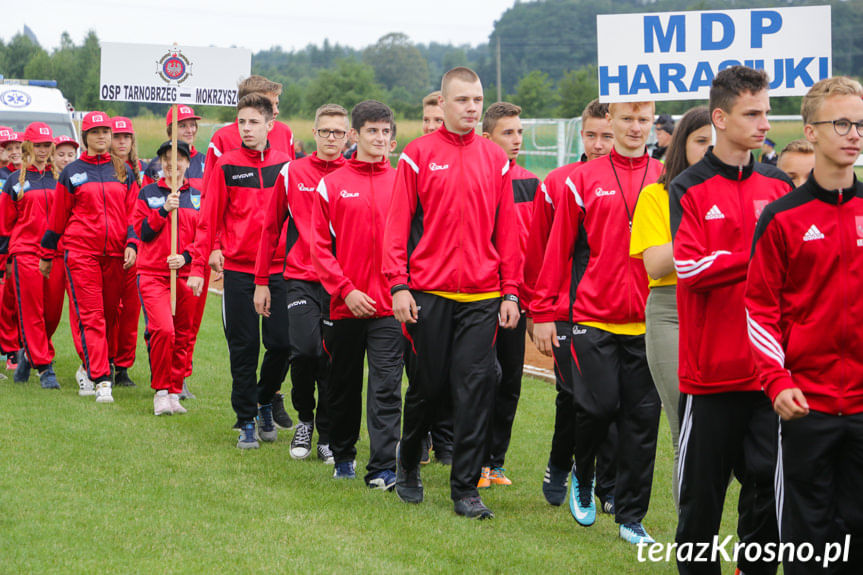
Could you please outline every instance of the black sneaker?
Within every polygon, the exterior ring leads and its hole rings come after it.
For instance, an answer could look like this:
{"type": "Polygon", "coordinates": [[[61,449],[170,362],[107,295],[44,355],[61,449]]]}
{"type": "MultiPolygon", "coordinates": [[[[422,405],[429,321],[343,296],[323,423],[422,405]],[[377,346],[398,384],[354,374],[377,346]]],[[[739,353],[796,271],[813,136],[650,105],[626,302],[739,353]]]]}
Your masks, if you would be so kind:
{"type": "Polygon", "coordinates": [[[311,444],[313,429],[313,422],[300,422],[297,426],[295,433],[290,445],[290,456],[294,459],[305,459],[311,454],[311,444]]]}
{"type": "Polygon", "coordinates": [[[258,417],[257,419],[259,436],[262,441],[269,442],[273,442],[277,440],[277,429],[274,423],[272,415],[272,405],[261,405],[258,409],[258,417]]]}
{"type": "Polygon", "coordinates": [[[179,395],[180,400],[192,399],[196,399],[196,397],[191,391],[189,387],[187,382],[187,378],[183,378],[183,385],[181,393],[179,395]]]}
{"type": "Polygon", "coordinates": [[[116,367],[114,374],[114,386],[123,387],[137,387],[133,380],[129,377],[128,372],[128,368],[122,367],[116,367]]]}
{"type": "Polygon", "coordinates": [[[600,504],[599,508],[601,512],[605,514],[614,515],[615,511],[614,498],[613,494],[605,497],[598,497],[600,504]]]}
{"type": "Polygon", "coordinates": [[[448,466],[452,465],[452,452],[446,452],[442,453],[435,451],[435,459],[439,464],[448,466]]]}
{"type": "Polygon", "coordinates": [[[494,517],[494,513],[484,505],[480,496],[469,496],[455,501],[454,508],[456,514],[469,518],[484,519],[489,519],[494,517]]]}
{"type": "Polygon", "coordinates": [[[548,503],[555,506],[560,506],[566,500],[567,492],[567,482],[569,475],[569,469],[560,469],[555,466],[549,460],[543,480],[542,489],[543,494],[548,503]]]}
{"type": "Polygon", "coordinates": [[[407,470],[402,466],[400,456],[400,441],[396,447],[396,460],[397,466],[395,490],[399,498],[406,503],[421,503],[423,499],[423,488],[418,465],[411,470],[407,470]]]}
{"type": "Polygon", "coordinates": [[[431,461],[432,439],[430,431],[423,439],[421,445],[421,453],[420,464],[424,465],[429,464],[431,461]]]}
{"type": "Polygon", "coordinates": [[[278,428],[288,430],[293,428],[294,423],[284,407],[284,395],[277,393],[273,397],[271,403],[272,404],[273,418],[275,424],[278,428]]]}

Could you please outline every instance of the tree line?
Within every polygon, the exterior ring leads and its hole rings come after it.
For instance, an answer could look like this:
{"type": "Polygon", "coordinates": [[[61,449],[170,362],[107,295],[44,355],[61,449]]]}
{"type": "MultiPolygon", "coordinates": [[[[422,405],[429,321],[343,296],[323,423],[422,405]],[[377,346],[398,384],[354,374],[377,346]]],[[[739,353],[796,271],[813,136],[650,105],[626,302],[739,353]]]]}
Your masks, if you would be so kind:
{"type": "MultiPolygon", "coordinates": [[[[397,32],[389,33],[361,50],[329,42],[289,51],[276,47],[253,54],[251,69],[285,85],[280,105],[284,116],[310,115],[324,102],[337,102],[348,108],[369,97],[387,102],[399,117],[419,117],[421,97],[437,88],[443,71],[462,64],[476,69],[486,88],[486,101],[498,100],[496,50],[500,42],[502,91],[504,98],[523,107],[525,117],[575,117],[597,93],[596,48],[596,14],[767,7],[825,4],[823,0],[543,0],[528,2],[518,1],[500,17],[487,41],[476,45],[427,44],[413,43],[407,35],[397,32]]],[[[66,33],[62,34],[59,47],[49,52],[23,34],[17,34],[7,43],[0,42],[0,73],[7,77],[53,79],[76,109],[106,109],[109,113],[133,116],[164,108],[145,104],[100,102],[98,92],[100,51],[98,37],[91,30],[79,45],[66,33]]],[[[858,33],[863,23],[863,0],[832,0],[833,74],[863,75],[863,35],[858,33]]],[[[774,113],[793,114],[799,113],[799,98],[782,98],[773,103],[774,113]]],[[[657,105],[660,112],[678,113],[692,106],[694,102],[665,102],[657,105]]],[[[209,116],[230,120],[234,112],[226,108],[201,109],[209,116]]]]}

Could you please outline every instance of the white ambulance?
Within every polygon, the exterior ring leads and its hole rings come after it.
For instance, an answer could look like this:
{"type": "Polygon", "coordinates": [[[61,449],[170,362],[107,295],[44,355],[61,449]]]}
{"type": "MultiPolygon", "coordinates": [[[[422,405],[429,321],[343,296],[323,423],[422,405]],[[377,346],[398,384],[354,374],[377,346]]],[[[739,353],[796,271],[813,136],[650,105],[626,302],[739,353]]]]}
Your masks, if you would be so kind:
{"type": "Polygon", "coordinates": [[[46,80],[20,80],[4,79],[0,75],[0,126],[7,126],[18,132],[23,132],[30,123],[37,121],[47,123],[52,129],[54,136],[66,135],[77,140],[78,136],[70,105],[56,85],[56,81],[46,80]]]}

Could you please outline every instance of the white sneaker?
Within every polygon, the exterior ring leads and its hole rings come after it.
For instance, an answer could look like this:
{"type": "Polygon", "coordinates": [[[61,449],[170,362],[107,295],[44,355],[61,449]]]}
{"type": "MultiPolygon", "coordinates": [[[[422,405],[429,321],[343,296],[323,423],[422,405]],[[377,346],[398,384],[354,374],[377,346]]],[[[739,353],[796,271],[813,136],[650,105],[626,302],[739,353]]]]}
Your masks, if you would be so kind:
{"type": "Polygon", "coordinates": [[[101,403],[113,403],[114,399],[112,393],[111,383],[106,381],[98,384],[95,387],[96,402],[101,403]]]}
{"type": "Polygon", "coordinates": [[[178,394],[169,394],[168,396],[170,408],[174,414],[183,414],[187,413],[187,409],[186,409],[181,405],[178,394]]]}
{"type": "Polygon", "coordinates": [[[169,396],[164,390],[159,390],[154,396],[154,413],[156,416],[165,415],[171,415],[173,412],[169,396]]]}
{"type": "Polygon", "coordinates": [[[79,396],[91,396],[96,394],[95,389],[94,382],[88,378],[83,365],[80,365],[75,374],[76,380],[79,386],[79,396]]]}

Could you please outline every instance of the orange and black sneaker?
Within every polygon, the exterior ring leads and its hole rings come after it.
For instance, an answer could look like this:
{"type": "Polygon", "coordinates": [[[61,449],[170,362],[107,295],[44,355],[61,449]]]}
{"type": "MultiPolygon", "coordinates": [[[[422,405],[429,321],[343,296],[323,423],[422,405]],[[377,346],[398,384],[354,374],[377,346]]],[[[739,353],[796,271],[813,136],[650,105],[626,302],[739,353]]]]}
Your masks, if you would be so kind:
{"type": "Polygon", "coordinates": [[[496,467],[491,469],[488,476],[491,484],[504,486],[512,484],[512,481],[506,477],[505,473],[505,469],[501,467],[496,467]]]}
{"type": "Polygon", "coordinates": [[[479,489],[485,489],[491,487],[490,471],[490,467],[482,467],[481,476],[478,482],[477,487],[479,489]]]}

